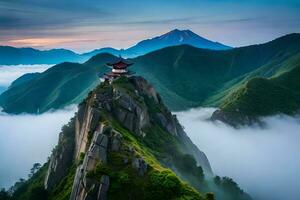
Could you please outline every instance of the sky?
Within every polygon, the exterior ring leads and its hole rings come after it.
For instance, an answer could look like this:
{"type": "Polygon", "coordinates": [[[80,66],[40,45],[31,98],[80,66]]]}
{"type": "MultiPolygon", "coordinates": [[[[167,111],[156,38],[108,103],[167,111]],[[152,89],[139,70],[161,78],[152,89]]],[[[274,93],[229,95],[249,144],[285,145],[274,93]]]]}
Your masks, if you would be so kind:
{"type": "Polygon", "coordinates": [[[116,0],[112,1],[102,0],[38,0],[0,0],[0,45],[7,45],[21,47],[34,47],[39,49],[66,48],[79,52],[85,52],[97,48],[105,47],[126,48],[133,45],[141,40],[160,35],[176,28],[181,29],[189,29],[206,38],[236,47],[265,42],[286,34],[294,32],[300,32],[300,0],[294,0],[195,0],[153,0],[149,1],[141,0],[116,0]]]}

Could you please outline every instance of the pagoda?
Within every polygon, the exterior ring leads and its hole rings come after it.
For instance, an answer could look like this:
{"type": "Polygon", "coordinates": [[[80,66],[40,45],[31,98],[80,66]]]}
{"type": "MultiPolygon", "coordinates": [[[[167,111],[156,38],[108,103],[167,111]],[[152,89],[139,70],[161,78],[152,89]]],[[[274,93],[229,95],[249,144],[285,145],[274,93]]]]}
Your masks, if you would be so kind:
{"type": "Polygon", "coordinates": [[[106,81],[108,80],[112,80],[121,76],[125,76],[128,77],[135,73],[128,70],[128,66],[129,67],[134,64],[132,63],[130,63],[124,59],[120,56],[116,61],[109,63],[105,64],[109,67],[112,68],[112,71],[108,73],[105,74],[104,77],[106,81]]]}

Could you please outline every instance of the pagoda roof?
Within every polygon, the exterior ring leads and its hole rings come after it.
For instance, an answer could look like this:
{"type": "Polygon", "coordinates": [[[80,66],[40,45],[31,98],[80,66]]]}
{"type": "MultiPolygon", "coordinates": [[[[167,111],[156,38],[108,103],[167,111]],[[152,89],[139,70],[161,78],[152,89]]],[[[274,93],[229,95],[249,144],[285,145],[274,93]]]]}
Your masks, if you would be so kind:
{"type": "Polygon", "coordinates": [[[132,65],[134,63],[130,63],[126,60],[121,57],[119,57],[119,58],[113,61],[114,62],[107,63],[108,66],[112,66],[114,68],[119,69],[123,69],[128,67],[132,65]]]}

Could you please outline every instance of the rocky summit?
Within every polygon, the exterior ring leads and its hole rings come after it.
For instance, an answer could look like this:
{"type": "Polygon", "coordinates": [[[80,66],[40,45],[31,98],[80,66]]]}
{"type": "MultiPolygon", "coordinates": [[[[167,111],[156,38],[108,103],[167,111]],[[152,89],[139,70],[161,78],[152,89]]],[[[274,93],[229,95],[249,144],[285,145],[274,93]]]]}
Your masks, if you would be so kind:
{"type": "Polygon", "coordinates": [[[42,194],[48,199],[63,200],[61,199],[80,200],[133,199],[140,200],[155,199],[159,200],[164,199],[208,199],[246,199],[252,199],[238,187],[230,178],[214,176],[206,155],[195,146],[186,134],[174,115],[164,105],[160,96],[146,80],[141,77],[121,77],[110,82],[106,81],[100,84],[96,89],[89,93],[88,97],[78,106],[78,111],[68,124],[64,126],[60,134],[59,141],[48,162],[24,185],[15,192],[15,199],[36,199],[31,197],[35,195],[38,187],[38,196],[42,194]]]}

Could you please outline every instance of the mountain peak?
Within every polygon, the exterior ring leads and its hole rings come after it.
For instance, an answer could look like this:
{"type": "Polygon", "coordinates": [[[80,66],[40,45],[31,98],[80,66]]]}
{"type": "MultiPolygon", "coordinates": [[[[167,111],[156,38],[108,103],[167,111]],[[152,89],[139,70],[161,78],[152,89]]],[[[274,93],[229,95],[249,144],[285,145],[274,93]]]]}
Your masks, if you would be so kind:
{"type": "Polygon", "coordinates": [[[149,52],[167,47],[172,46],[182,45],[184,44],[193,46],[199,48],[217,50],[222,50],[231,49],[231,47],[212,41],[209,40],[200,36],[188,29],[184,30],[177,29],[173,29],[173,30],[159,36],[155,37],[151,39],[144,40],[140,42],[136,45],[128,49],[127,50],[127,51],[137,53],[138,55],[143,54],[145,54],[145,52],[149,52]]]}
{"type": "Polygon", "coordinates": [[[191,30],[187,29],[182,29],[184,30],[178,29],[177,28],[172,30],[168,33],[188,33],[192,32],[193,33],[191,30]]]}
{"type": "Polygon", "coordinates": [[[160,36],[160,37],[174,35],[174,36],[185,37],[190,37],[194,36],[198,37],[196,36],[201,37],[190,30],[186,29],[186,30],[175,29],[173,30],[172,30],[160,36]]]}
{"type": "Polygon", "coordinates": [[[166,34],[171,33],[182,33],[190,31],[191,30],[185,29],[187,30],[174,29],[172,30],[166,34]]]}

